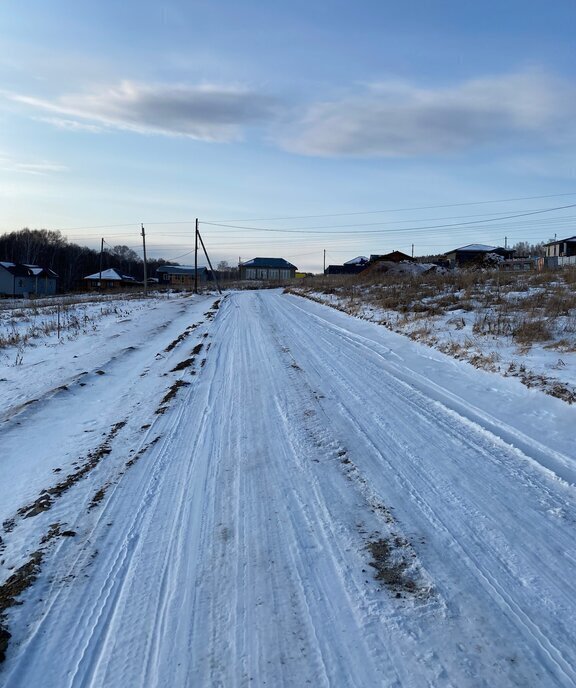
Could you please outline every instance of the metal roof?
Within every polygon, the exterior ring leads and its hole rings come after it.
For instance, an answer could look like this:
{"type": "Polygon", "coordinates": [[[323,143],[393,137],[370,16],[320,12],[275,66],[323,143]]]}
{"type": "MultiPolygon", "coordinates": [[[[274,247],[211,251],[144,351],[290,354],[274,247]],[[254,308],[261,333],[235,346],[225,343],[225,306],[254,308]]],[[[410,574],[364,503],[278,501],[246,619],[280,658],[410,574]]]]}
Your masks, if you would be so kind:
{"type": "Polygon", "coordinates": [[[95,280],[122,281],[128,281],[133,282],[137,281],[133,277],[121,274],[119,271],[113,268],[108,269],[104,270],[85,277],[82,279],[89,280],[95,280]]]}
{"type": "Polygon", "coordinates": [[[59,276],[54,271],[49,268],[45,268],[37,265],[23,264],[26,268],[30,269],[34,276],[37,276],[53,278],[57,278],[59,276]]]}
{"type": "Polygon", "coordinates": [[[297,269],[295,266],[284,259],[278,258],[257,257],[241,264],[242,267],[253,267],[270,268],[297,269]]]}
{"type": "MultiPolygon", "coordinates": [[[[163,265],[156,268],[156,273],[166,274],[183,275],[195,275],[195,269],[193,266],[171,265],[163,265]]],[[[200,275],[207,271],[207,267],[198,267],[198,274],[200,275]]]]}
{"type": "Polygon", "coordinates": [[[344,265],[350,265],[363,264],[368,262],[369,261],[368,257],[364,256],[358,256],[354,258],[345,262],[344,265]]]}
{"type": "Polygon", "coordinates": [[[479,244],[471,244],[458,248],[454,249],[449,252],[462,251],[485,252],[495,251],[498,247],[494,246],[479,244]]]}
{"type": "Polygon", "coordinates": [[[21,277],[41,277],[56,278],[59,276],[54,271],[48,268],[44,268],[40,266],[23,264],[6,261],[1,261],[0,265],[14,276],[21,277]]]}
{"type": "Polygon", "coordinates": [[[548,246],[561,243],[572,243],[576,242],[576,234],[575,236],[567,237],[569,238],[560,239],[544,244],[544,246],[548,246]]]}

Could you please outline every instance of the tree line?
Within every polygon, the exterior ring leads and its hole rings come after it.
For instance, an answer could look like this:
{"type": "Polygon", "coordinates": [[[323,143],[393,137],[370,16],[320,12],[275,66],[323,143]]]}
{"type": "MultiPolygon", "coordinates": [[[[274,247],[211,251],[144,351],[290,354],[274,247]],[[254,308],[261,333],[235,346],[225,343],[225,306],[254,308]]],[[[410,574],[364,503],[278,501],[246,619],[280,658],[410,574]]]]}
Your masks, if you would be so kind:
{"type": "MultiPolygon", "coordinates": [[[[99,272],[101,261],[100,251],[70,242],[60,231],[42,229],[38,230],[26,228],[0,235],[0,261],[36,265],[53,270],[59,277],[59,291],[72,291],[80,288],[84,277],[91,274],[99,272]]],[[[143,280],[143,260],[132,248],[122,245],[106,247],[102,254],[102,270],[114,268],[139,280],[143,280]]],[[[160,265],[173,264],[161,258],[147,260],[148,276],[153,276],[160,265]]]]}

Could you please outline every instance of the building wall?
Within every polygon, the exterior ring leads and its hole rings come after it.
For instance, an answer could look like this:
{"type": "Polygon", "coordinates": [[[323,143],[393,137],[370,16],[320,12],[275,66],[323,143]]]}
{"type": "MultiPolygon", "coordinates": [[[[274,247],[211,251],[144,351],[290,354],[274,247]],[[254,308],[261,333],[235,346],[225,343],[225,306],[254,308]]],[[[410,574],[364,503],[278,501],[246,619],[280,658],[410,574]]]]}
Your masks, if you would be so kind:
{"type": "Polygon", "coordinates": [[[8,296],[43,295],[54,295],[56,292],[56,279],[51,278],[28,276],[14,276],[5,269],[0,268],[0,294],[8,296]]]}
{"type": "Polygon", "coordinates": [[[252,280],[274,281],[292,279],[295,275],[295,271],[290,269],[258,267],[241,267],[241,279],[252,280]]]}
{"type": "MultiPolygon", "coordinates": [[[[194,286],[195,282],[195,277],[193,273],[170,273],[162,271],[155,274],[160,275],[160,284],[173,286],[177,288],[190,288],[194,286]]],[[[208,273],[203,270],[198,272],[198,283],[206,283],[208,279],[208,273]]]]}
{"type": "Polygon", "coordinates": [[[14,278],[12,274],[0,266],[0,294],[10,296],[14,295],[13,294],[14,278]]]}
{"type": "Polygon", "coordinates": [[[512,259],[503,261],[499,266],[501,270],[506,271],[528,271],[537,269],[537,264],[535,260],[529,259],[512,259]]]}
{"type": "Polygon", "coordinates": [[[109,280],[103,279],[102,282],[96,278],[95,280],[84,280],[84,288],[88,291],[98,290],[109,291],[118,291],[137,287],[142,285],[130,282],[123,282],[120,280],[109,280]]]}
{"type": "Polygon", "coordinates": [[[194,285],[194,276],[185,274],[171,274],[166,276],[168,276],[170,285],[177,287],[190,287],[194,285]]]}
{"type": "Polygon", "coordinates": [[[558,242],[553,244],[545,246],[546,256],[547,257],[572,256],[576,255],[576,242],[558,242]]]}
{"type": "Polygon", "coordinates": [[[43,277],[31,277],[26,279],[29,287],[28,292],[31,293],[41,295],[52,295],[56,294],[56,279],[43,277]]]}

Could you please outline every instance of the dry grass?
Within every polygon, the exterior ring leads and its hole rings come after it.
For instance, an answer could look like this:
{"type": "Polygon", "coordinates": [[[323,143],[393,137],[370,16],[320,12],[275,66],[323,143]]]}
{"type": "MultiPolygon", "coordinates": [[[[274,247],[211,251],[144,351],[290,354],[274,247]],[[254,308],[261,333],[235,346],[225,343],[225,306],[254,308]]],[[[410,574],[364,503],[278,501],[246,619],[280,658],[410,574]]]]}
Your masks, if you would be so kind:
{"type": "MultiPolygon", "coordinates": [[[[22,301],[0,301],[0,350],[13,347],[22,353],[26,347],[33,345],[35,341],[57,334],[70,339],[96,331],[99,321],[104,317],[111,315],[124,318],[131,313],[131,307],[124,302],[142,299],[142,294],[124,294],[106,295],[84,294],[22,301]]],[[[22,359],[20,354],[15,362],[22,359]]]]}
{"type": "Polygon", "coordinates": [[[553,374],[544,376],[521,370],[508,370],[497,351],[503,345],[514,345],[518,355],[524,355],[535,345],[565,353],[576,352],[576,268],[536,273],[522,273],[491,271],[462,271],[443,274],[406,275],[374,274],[366,276],[318,278],[302,281],[296,292],[335,306],[351,314],[372,319],[374,310],[380,324],[440,350],[455,357],[467,360],[477,367],[519,377],[527,386],[537,386],[548,393],[571,402],[576,398],[573,386],[558,381],[553,374]],[[454,332],[453,339],[445,337],[450,331],[454,332]],[[475,314],[472,321],[468,313],[475,314]]]}
{"type": "Polygon", "coordinates": [[[515,325],[512,335],[514,339],[518,344],[526,346],[538,342],[547,341],[551,340],[553,336],[553,332],[551,324],[552,318],[538,318],[536,319],[522,320],[515,325]]]}
{"type": "Polygon", "coordinates": [[[434,318],[455,311],[475,311],[474,333],[479,336],[503,336],[512,337],[521,344],[553,340],[558,329],[564,336],[576,333],[576,270],[571,270],[524,273],[489,271],[461,271],[444,274],[428,274],[417,276],[376,274],[362,280],[362,275],[304,280],[300,288],[304,291],[313,291],[336,296],[345,303],[347,312],[356,312],[367,303],[372,307],[395,312],[404,317],[404,323],[421,317],[434,318]]]}

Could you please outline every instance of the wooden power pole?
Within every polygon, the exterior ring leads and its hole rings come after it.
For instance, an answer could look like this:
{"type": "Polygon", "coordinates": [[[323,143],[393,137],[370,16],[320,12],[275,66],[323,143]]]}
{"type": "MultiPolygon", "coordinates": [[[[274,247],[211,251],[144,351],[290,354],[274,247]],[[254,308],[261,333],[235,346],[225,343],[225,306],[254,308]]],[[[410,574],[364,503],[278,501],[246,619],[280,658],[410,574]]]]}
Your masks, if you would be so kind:
{"type": "Polygon", "coordinates": [[[143,256],[144,278],[144,296],[147,296],[147,259],[146,254],[145,231],[144,226],[142,223],[141,228],[141,234],[143,242],[143,256]]]}
{"type": "Polygon", "coordinates": [[[222,294],[222,292],[215,272],[212,266],[209,256],[207,252],[202,238],[198,228],[196,229],[196,235],[200,242],[209,266],[215,281],[219,294],[222,294]]]}
{"type": "Polygon", "coordinates": [[[99,269],[99,289],[101,290],[103,289],[102,280],[103,254],[104,246],[104,238],[101,238],[101,248],[100,252],[99,269]]]}
{"type": "Polygon", "coordinates": [[[199,222],[197,217],[195,223],[195,262],[194,285],[194,293],[197,294],[198,292],[198,243],[199,231],[198,226],[199,222]]]}

